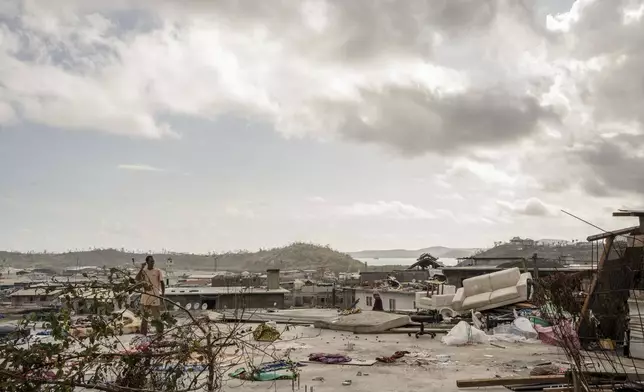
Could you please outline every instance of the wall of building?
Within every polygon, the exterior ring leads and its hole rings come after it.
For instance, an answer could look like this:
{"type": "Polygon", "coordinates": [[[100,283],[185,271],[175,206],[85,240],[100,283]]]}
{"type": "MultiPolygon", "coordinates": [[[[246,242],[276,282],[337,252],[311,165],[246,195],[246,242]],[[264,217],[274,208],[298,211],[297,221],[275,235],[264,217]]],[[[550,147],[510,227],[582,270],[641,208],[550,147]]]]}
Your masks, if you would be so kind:
{"type": "MultiPolygon", "coordinates": [[[[385,311],[404,310],[411,310],[416,309],[416,301],[421,297],[425,296],[425,292],[389,291],[378,291],[383,302],[383,307],[385,311]]],[[[374,302],[373,296],[374,290],[367,290],[355,289],[355,299],[359,299],[357,307],[363,310],[371,310],[374,302]]]]}
{"type": "Polygon", "coordinates": [[[268,269],[267,272],[267,278],[266,285],[269,290],[275,290],[280,288],[280,270],[278,269],[268,269]]]}
{"type": "Polygon", "coordinates": [[[56,298],[56,296],[37,295],[33,296],[11,296],[11,302],[12,306],[51,306],[53,302],[56,298]]]}
{"type": "Polygon", "coordinates": [[[319,286],[313,285],[311,286],[304,286],[298,290],[292,290],[292,294],[288,296],[289,300],[288,305],[298,307],[333,307],[333,306],[342,308],[351,304],[350,303],[346,304],[342,288],[336,286],[335,291],[335,303],[334,300],[334,286],[319,286]]]}

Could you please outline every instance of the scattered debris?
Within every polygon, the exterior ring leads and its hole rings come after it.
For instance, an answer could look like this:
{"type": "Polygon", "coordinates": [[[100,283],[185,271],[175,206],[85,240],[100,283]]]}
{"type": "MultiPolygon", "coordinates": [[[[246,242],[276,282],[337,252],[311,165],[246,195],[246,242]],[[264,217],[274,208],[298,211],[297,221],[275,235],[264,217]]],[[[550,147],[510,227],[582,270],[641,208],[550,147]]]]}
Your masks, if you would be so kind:
{"type": "Polygon", "coordinates": [[[280,338],[280,332],[276,328],[265,323],[264,323],[257,326],[253,332],[253,336],[256,341],[270,342],[274,342],[280,338]]]}
{"type": "Polygon", "coordinates": [[[346,363],[351,361],[351,358],[345,355],[341,354],[316,353],[315,353],[309,355],[309,361],[318,362],[329,364],[346,363]]]}
{"type": "Polygon", "coordinates": [[[293,371],[283,372],[268,372],[252,371],[248,371],[244,368],[240,368],[229,374],[230,377],[243,380],[250,381],[264,381],[287,380],[294,380],[298,377],[293,371]]]}
{"type": "Polygon", "coordinates": [[[306,366],[298,362],[294,362],[289,360],[276,360],[278,361],[269,362],[260,364],[257,368],[257,371],[266,372],[287,369],[292,369],[296,367],[301,367],[306,366]]]}
{"type": "Polygon", "coordinates": [[[553,364],[549,364],[547,365],[537,366],[531,370],[530,375],[533,376],[538,376],[555,375],[564,374],[567,370],[566,368],[553,364]]]}
{"type": "Polygon", "coordinates": [[[410,353],[411,352],[405,351],[396,351],[392,356],[386,357],[385,356],[379,357],[376,358],[377,361],[385,363],[392,363],[401,358],[410,353]]]}
{"type": "Polygon", "coordinates": [[[485,343],[489,342],[489,336],[482,331],[472,326],[468,322],[462,321],[453,327],[447,335],[442,338],[442,342],[447,345],[456,346],[478,343],[485,343]]]}

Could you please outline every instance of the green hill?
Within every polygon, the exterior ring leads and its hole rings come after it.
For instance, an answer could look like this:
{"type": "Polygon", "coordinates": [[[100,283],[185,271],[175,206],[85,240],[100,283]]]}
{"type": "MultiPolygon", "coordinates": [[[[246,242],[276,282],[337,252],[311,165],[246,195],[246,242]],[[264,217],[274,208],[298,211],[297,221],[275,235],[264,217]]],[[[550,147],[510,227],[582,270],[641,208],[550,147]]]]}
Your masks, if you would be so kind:
{"type": "MultiPolygon", "coordinates": [[[[268,268],[278,268],[283,270],[327,268],[334,271],[359,271],[364,265],[347,254],[333,250],[329,247],[305,243],[294,243],[289,246],[269,249],[263,249],[256,252],[241,251],[212,255],[208,255],[181,253],[152,253],[158,264],[163,266],[168,257],[172,257],[175,270],[191,269],[213,270],[216,262],[218,270],[259,272],[264,271],[268,268]]],[[[139,263],[143,262],[146,254],[113,249],[95,249],[97,250],[61,253],[31,253],[9,252],[0,251],[0,260],[6,266],[21,268],[50,267],[59,270],[68,267],[79,265],[86,266],[91,265],[113,267],[131,263],[132,257],[139,263]]]]}

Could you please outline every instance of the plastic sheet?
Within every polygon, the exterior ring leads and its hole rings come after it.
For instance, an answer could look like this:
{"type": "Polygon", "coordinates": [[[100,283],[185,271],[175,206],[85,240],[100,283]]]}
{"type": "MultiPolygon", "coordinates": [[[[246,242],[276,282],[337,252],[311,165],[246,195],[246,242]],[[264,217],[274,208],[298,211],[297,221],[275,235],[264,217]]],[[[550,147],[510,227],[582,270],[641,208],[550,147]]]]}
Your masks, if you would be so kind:
{"type": "Polygon", "coordinates": [[[482,331],[470,325],[464,321],[460,321],[457,325],[453,327],[447,335],[442,338],[442,342],[447,345],[454,346],[479,343],[489,343],[489,336],[482,331]]]}

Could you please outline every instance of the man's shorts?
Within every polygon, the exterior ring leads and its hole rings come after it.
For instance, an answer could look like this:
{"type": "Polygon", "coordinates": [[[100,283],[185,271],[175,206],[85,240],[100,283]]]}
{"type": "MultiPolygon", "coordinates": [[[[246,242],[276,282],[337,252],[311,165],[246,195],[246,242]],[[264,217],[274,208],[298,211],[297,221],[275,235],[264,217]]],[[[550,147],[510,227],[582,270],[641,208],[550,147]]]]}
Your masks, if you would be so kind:
{"type": "Polygon", "coordinates": [[[159,319],[161,314],[161,306],[154,306],[144,305],[143,308],[143,314],[146,319],[150,317],[153,319],[159,319]]]}

